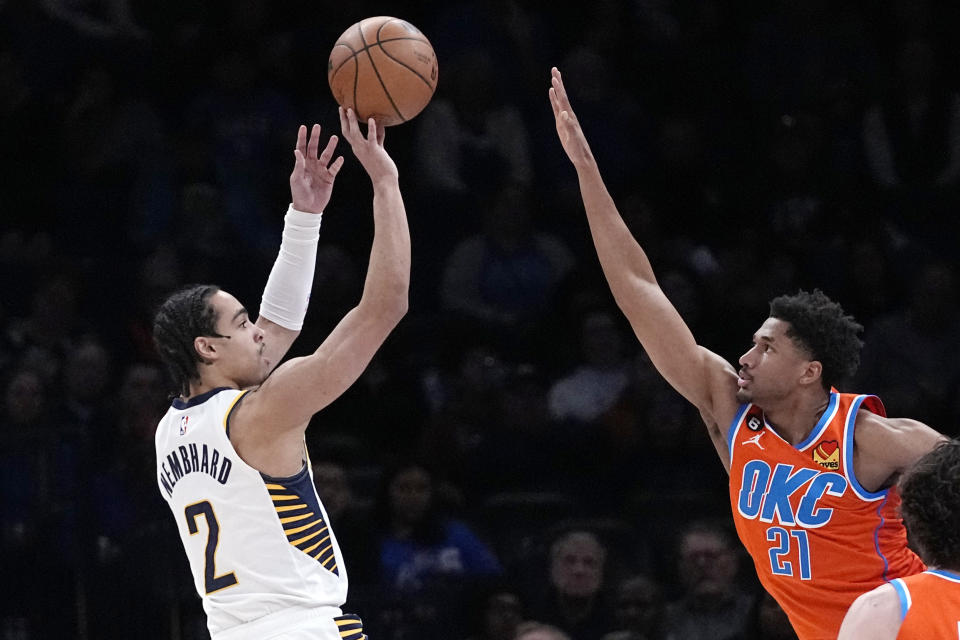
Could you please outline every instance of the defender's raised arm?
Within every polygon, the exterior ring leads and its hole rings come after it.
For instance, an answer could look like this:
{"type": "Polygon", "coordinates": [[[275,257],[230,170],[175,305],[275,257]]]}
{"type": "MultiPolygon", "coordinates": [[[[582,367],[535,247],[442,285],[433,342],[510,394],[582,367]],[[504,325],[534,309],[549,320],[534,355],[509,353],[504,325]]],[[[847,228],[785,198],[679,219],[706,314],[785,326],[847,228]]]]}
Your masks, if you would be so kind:
{"type": "Polygon", "coordinates": [[[726,445],[719,431],[726,428],[736,412],[737,376],[732,366],[717,355],[698,345],[689,329],[658,284],[647,256],[627,227],[604,183],[600,171],[567,96],[560,72],[554,67],[549,95],[561,144],[576,169],[590,230],[604,274],[617,303],[630,322],[635,333],[661,375],[684,397],[699,408],[707,422],[721,458],[725,460],[726,445]]]}

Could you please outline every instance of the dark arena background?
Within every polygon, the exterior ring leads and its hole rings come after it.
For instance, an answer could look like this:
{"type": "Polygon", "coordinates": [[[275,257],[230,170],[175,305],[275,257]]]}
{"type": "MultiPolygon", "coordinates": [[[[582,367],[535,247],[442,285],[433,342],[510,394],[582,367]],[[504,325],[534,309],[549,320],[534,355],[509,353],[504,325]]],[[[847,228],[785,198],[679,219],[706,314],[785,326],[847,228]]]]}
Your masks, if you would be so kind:
{"type": "MultiPolygon", "coordinates": [[[[524,619],[552,623],[577,640],[683,638],[772,638],[757,612],[768,605],[730,525],[726,478],[696,410],[661,381],[608,293],[587,228],[574,171],[558,142],[547,94],[551,66],[560,67],[573,104],[621,213],[649,254],[662,286],[703,345],[736,362],[776,295],[820,287],[865,326],[861,368],[847,387],[882,397],[890,415],[914,417],[953,437],[960,431],[960,323],[957,312],[960,181],[960,4],[919,0],[863,1],[600,0],[566,6],[542,1],[428,2],[0,0],[0,381],[0,515],[2,522],[0,640],[81,639],[194,640],[208,635],[174,522],[157,486],[152,434],[174,391],[151,346],[151,314],[162,297],[183,283],[214,282],[235,294],[254,313],[279,244],[298,124],[321,123],[325,136],[340,130],[325,71],[330,47],[347,26],[369,15],[408,19],[428,36],[440,61],[437,93],[421,115],[387,131],[386,144],[399,169],[414,244],[410,310],[356,385],[314,419],[306,435],[317,482],[351,577],[346,610],[361,615],[370,639],[509,639],[524,619]],[[722,612],[685,613],[706,559],[717,570],[709,579],[722,612]],[[681,543],[691,526],[713,545],[694,553],[681,543]]],[[[310,310],[291,357],[311,352],[359,298],[373,230],[369,180],[343,141],[345,163],[324,216],[310,310]]]]}

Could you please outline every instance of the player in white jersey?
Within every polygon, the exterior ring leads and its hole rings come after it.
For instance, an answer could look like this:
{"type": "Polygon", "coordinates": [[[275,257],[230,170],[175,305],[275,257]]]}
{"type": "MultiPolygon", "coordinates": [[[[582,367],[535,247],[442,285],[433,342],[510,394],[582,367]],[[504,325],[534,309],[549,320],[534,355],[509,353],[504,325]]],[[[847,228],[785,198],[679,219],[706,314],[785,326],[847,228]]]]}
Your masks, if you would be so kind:
{"type": "Polygon", "coordinates": [[[213,640],[280,639],[361,640],[364,636],[359,618],[341,612],[347,593],[347,575],[337,543],[314,487],[304,437],[310,418],[349,388],[408,309],[410,242],[396,165],[383,147],[384,132],[371,118],[364,136],[353,112],[340,110],[341,130],[373,183],[374,238],[362,297],[313,354],[278,365],[302,327],[312,283],[320,219],[344,158],[333,159],[337,138],[333,135],[318,156],[320,127],[315,124],[308,140],[306,127],[300,127],[290,182],[292,203],[285,219],[280,253],[267,281],[256,323],[235,297],[213,285],[192,286],[174,293],[161,305],[154,322],[154,339],[161,356],[179,387],[179,393],[156,432],[158,486],[176,520],[213,640]]]}

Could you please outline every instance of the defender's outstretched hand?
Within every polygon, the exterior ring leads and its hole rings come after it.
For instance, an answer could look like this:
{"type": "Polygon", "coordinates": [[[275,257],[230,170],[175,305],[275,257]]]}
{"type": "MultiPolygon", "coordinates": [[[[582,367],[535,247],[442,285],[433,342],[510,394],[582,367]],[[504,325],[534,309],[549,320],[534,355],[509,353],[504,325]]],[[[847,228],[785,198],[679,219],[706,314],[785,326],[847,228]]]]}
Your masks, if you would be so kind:
{"type": "Polygon", "coordinates": [[[290,177],[290,185],[293,208],[299,211],[309,213],[322,213],[330,199],[335,178],[344,162],[343,156],[339,156],[331,163],[332,158],[338,139],[335,134],[330,137],[322,153],[318,157],[318,151],[321,128],[319,124],[314,124],[308,142],[307,135],[307,127],[303,125],[299,126],[295,156],[295,165],[290,177]]]}
{"type": "Polygon", "coordinates": [[[349,143],[355,155],[368,174],[372,181],[376,182],[382,178],[398,179],[398,170],[396,165],[384,148],[385,127],[378,125],[373,118],[369,118],[367,124],[368,129],[366,135],[362,134],[355,112],[351,109],[340,107],[339,111],[342,133],[349,143]]]}
{"type": "Polygon", "coordinates": [[[555,118],[558,135],[561,143],[571,162],[578,168],[583,165],[594,161],[592,153],[583,132],[570,104],[559,70],[554,66],[551,70],[551,86],[549,93],[551,105],[555,118]]]}

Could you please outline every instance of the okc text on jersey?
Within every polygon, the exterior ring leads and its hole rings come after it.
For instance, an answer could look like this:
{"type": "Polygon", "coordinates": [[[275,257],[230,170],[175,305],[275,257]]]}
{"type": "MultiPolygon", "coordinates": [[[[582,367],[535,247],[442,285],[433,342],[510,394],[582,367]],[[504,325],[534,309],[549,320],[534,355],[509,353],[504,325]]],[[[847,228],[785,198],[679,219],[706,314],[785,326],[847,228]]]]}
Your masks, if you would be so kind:
{"type": "Polygon", "coordinates": [[[826,495],[838,497],[843,495],[848,485],[846,478],[837,472],[819,472],[814,469],[805,467],[797,468],[789,464],[779,463],[772,469],[766,460],[750,460],[744,467],[737,507],[740,514],[747,519],[758,519],[763,522],[778,522],[784,525],[798,525],[805,528],[818,528],[829,522],[834,509],[818,506],[819,501],[826,495]],[[790,498],[802,490],[802,496],[795,510],[790,498]]]}

